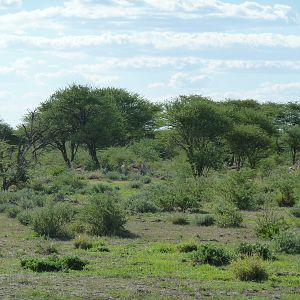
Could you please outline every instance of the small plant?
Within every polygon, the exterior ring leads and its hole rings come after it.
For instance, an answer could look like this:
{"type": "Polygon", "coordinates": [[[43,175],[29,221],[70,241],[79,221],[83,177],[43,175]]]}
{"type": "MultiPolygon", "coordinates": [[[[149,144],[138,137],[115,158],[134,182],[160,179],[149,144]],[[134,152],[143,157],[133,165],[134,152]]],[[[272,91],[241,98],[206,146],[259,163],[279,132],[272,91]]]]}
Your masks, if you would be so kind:
{"type": "Polygon", "coordinates": [[[104,235],[114,235],[119,234],[123,231],[126,220],[123,212],[120,208],[115,199],[108,195],[104,194],[103,195],[91,198],[91,202],[84,207],[81,213],[81,220],[87,225],[88,231],[90,234],[99,236],[104,235]]]}
{"type": "Polygon", "coordinates": [[[187,253],[191,252],[196,251],[198,250],[198,246],[195,242],[191,241],[193,242],[189,242],[183,243],[178,245],[178,248],[179,252],[183,253],[187,253]]]}
{"type": "Polygon", "coordinates": [[[276,248],[277,246],[278,251],[283,252],[289,254],[300,254],[300,235],[295,233],[289,232],[282,232],[275,240],[276,248]]]}
{"type": "Polygon", "coordinates": [[[151,177],[145,176],[147,177],[142,178],[144,179],[142,180],[144,184],[150,184],[152,181],[151,177]]]}
{"type": "Polygon", "coordinates": [[[291,212],[294,217],[299,218],[300,218],[300,206],[298,203],[298,205],[293,208],[292,208],[291,212]]]}
{"type": "Polygon", "coordinates": [[[10,218],[16,218],[21,211],[21,210],[18,206],[12,205],[14,206],[8,206],[5,211],[6,211],[7,216],[10,218]]]}
{"type": "Polygon", "coordinates": [[[133,195],[129,200],[127,204],[127,208],[130,212],[135,213],[155,213],[159,211],[160,209],[156,204],[146,197],[143,197],[143,195],[133,195]]]}
{"type": "Polygon", "coordinates": [[[92,248],[93,247],[93,243],[89,237],[85,235],[80,235],[76,237],[74,241],[74,245],[76,249],[82,249],[87,250],[92,248]]]}
{"type": "Polygon", "coordinates": [[[267,267],[266,263],[264,262],[262,258],[255,256],[249,256],[242,259],[240,259],[232,263],[232,268],[234,273],[236,277],[242,281],[250,281],[261,282],[267,280],[269,276],[268,274],[267,267]]]}
{"type": "Polygon", "coordinates": [[[265,244],[255,243],[244,242],[240,244],[238,248],[238,252],[243,256],[251,256],[256,255],[260,257],[265,260],[269,260],[274,259],[274,256],[268,245],[265,244]]]}
{"type": "Polygon", "coordinates": [[[238,209],[235,205],[229,202],[221,202],[218,206],[215,213],[216,217],[216,222],[219,227],[240,227],[242,223],[243,219],[241,212],[238,209]]]}
{"type": "Polygon", "coordinates": [[[20,224],[27,226],[31,224],[32,222],[32,211],[30,210],[23,210],[25,211],[21,211],[17,216],[17,218],[20,224]]]}
{"type": "Polygon", "coordinates": [[[187,217],[183,216],[176,216],[172,218],[172,223],[175,225],[188,225],[189,223],[189,219],[188,221],[187,217]]]}
{"type": "Polygon", "coordinates": [[[174,249],[173,245],[169,244],[158,243],[153,246],[153,250],[156,252],[163,253],[170,253],[174,252],[175,248],[174,249]]]}
{"type": "Polygon", "coordinates": [[[130,188],[135,189],[140,189],[142,187],[142,183],[138,181],[134,181],[130,184],[130,188]]]}
{"type": "Polygon", "coordinates": [[[257,236],[268,239],[272,239],[282,231],[286,230],[289,227],[283,217],[279,216],[273,209],[266,208],[268,209],[265,209],[262,215],[257,218],[256,223],[256,230],[257,236]]]}
{"type": "Polygon", "coordinates": [[[201,245],[197,251],[193,253],[193,259],[194,263],[199,264],[207,264],[215,266],[219,266],[228,265],[232,259],[232,255],[230,254],[228,250],[224,249],[223,247],[210,244],[205,244],[207,245],[201,245]]]}
{"type": "Polygon", "coordinates": [[[100,193],[113,192],[113,189],[111,185],[103,183],[99,183],[99,184],[93,186],[92,188],[92,192],[96,193],[100,193]]]}
{"type": "Polygon", "coordinates": [[[279,206],[282,207],[291,207],[295,205],[297,199],[296,198],[295,192],[294,187],[295,189],[295,184],[292,179],[291,180],[288,176],[286,179],[280,181],[278,185],[279,191],[280,191],[280,195],[278,199],[277,200],[279,206]]]}
{"type": "Polygon", "coordinates": [[[54,243],[43,240],[44,241],[40,241],[37,245],[37,249],[36,252],[43,255],[47,255],[58,254],[58,250],[55,244],[54,243]]]}
{"type": "Polygon", "coordinates": [[[25,269],[29,269],[35,272],[53,272],[73,270],[83,270],[87,263],[79,258],[80,257],[73,256],[75,257],[70,256],[60,257],[55,255],[44,258],[32,258],[34,257],[26,258],[21,260],[21,266],[25,269]]]}
{"type": "Polygon", "coordinates": [[[114,181],[118,180],[121,180],[122,178],[122,174],[118,172],[114,171],[111,171],[106,173],[106,177],[111,180],[116,180],[114,181]]]}
{"type": "Polygon", "coordinates": [[[195,220],[196,225],[201,226],[210,226],[214,225],[215,221],[215,219],[212,215],[206,214],[207,215],[197,216],[195,220]]]}

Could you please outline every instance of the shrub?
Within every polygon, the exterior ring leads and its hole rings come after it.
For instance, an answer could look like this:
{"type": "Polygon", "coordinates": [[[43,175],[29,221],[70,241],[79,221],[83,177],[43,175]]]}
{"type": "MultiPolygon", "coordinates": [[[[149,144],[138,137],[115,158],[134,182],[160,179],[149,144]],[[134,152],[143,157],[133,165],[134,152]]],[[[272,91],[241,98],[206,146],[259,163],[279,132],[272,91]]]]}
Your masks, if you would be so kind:
{"type": "Polygon", "coordinates": [[[280,180],[278,184],[279,192],[280,190],[280,195],[278,199],[277,200],[279,206],[282,207],[291,207],[295,205],[297,199],[295,195],[295,184],[293,180],[289,177],[280,180]]]}
{"type": "Polygon", "coordinates": [[[54,178],[52,191],[50,192],[57,192],[59,191],[64,193],[65,194],[72,194],[76,192],[78,190],[82,189],[85,185],[83,181],[81,181],[77,174],[74,172],[69,171],[61,174],[54,178]]]}
{"type": "Polygon", "coordinates": [[[179,252],[183,253],[187,253],[195,251],[199,250],[198,249],[198,245],[194,242],[187,242],[185,243],[179,244],[178,247],[179,252]]]}
{"type": "Polygon", "coordinates": [[[18,215],[17,218],[20,224],[27,226],[31,224],[32,222],[32,213],[34,213],[30,210],[23,210],[25,211],[21,211],[18,215]]]}
{"type": "Polygon", "coordinates": [[[215,266],[219,266],[228,265],[232,259],[232,255],[225,249],[223,247],[210,244],[205,244],[207,245],[201,245],[197,251],[193,253],[193,259],[194,263],[199,264],[207,264],[215,266]]]}
{"type": "Polygon", "coordinates": [[[256,205],[256,199],[257,187],[255,183],[254,176],[254,172],[249,170],[240,170],[242,171],[232,173],[226,183],[225,192],[228,198],[240,209],[253,209],[256,205]]]}
{"type": "Polygon", "coordinates": [[[182,216],[174,216],[172,219],[172,223],[175,225],[188,225],[189,223],[189,222],[187,218],[188,217],[182,216]]]}
{"type": "Polygon", "coordinates": [[[115,171],[111,171],[106,173],[106,177],[111,180],[122,180],[122,178],[123,178],[121,173],[115,171]]]}
{"type": "Polygon", "coordinates": [[[144,184],[150,184],[152,181],[151,177],[146,176],[146,178],[145,176],[142,180],[144,184]]]}
{"type": "Polygon", "coordinates": [[[216,210],[215,217],[216,215],[216,222],[218,226],[223,227],[240,227],[243,220],[242,214],[240,212],[237,207],[233,204],[229,202],[221,202],[218,206],[216,210]]]}
{"type": "Polygon", "coordinates": [[[81,218],[83,222],[87,224],[88,230],[92,235],[112,235],[119,234],[123,231],[126,220],[123,212],[117,204],[116,205],[115,199],[108,195],[105,194],[100,196],[91,198],[91,202],[84,207],[81,213],[81,218]]]}
{"type": "Polygon", "coordinates": [[[240,244],[238,248],[238,252],[243,256],[251,256],[256,255],[265,260],[272,259],[274,259],[274,256],[268,245],[265,244],[255,243],[244,242],[240,244]]]}
{"type": "Polygon", "coordinates": [[[214,225],[215,221],[215,219],[212,215],[206,214],[207,215],[197,216],[195,220],[196,225],[201,226],[210,226],[214,225]]]}
{"type": "Polygon", "coordinates": [[[43,255],[47,255],[58,254],[58,250],[55,244],[51,242],[49,242],[45,240],[42,240],[44,241],[40,241],[37,245],[37,249],[36,252],[43,255]]]}
{"type": "Polygon", "coordinates": [[[298,218],[300,218],[300,205],[298,205],[294,207],[291,211],[292,215],[298,218]]]}
{"type": "Polygon", "coordinates": [[[141,193],[140,195],[136,195],[132,196],[126,204],[129,211],[133,213],[154,213],[159,211],[160,210],[158,206],[153,202],[144,197],[143,196],[141,193]]]}
{"type": "Polygon", "coordinates": [[[282,252],[289,254],[300,254],[300,238],[299,234],[294,233],[290,232],[282,232],[275,240],[276,246],[279,251],[282,252]]]}
{"type": "Polygon", "coordinates": [[[25,269],[29,269],[36,272],[55,272],[59,271],[78,270],[82,270],[86,265],[88,263],[75,256],[74,257],[70,256],[61,257],[54,255],[46,258],[26,258],[21,260],[21,266],[25,269]]]}
{"type": "Polygon", "coordinates": [[[99,183],[99,184],[93,186],[92,188],[92,192],[96,193],[100,193],[113,192],[113,187],[111,185],[103,183],[99,183]]]}
{"type": "Polygon", "coordinates": [[[93,247],[93,243],[89,237],[85,235],[80,235],[76,237],[74,241],[74,245],[76,249],[82,249],[87,250],[92,248],[93,247]]]}
{"type": "Polygon", "coordinates": [[[136,189],[140,189],[142,187],[142,183],[138,181],[135,181],[130,183],[130,188],[136,189]]]}
{"type": "Polygon", "coordinates": [[[243,281],[250,281],[261,282],[267,280],[269,275],[268,274],[267,267],[265,263],[262,259],[262,258],[255,256],[248,256],[247,258],[241,259],[238,260],[233,263],[232,266],[233,271],[237,278],[243,281]]]}
{"type": "Polygon", "coordinates": [[[10,218],[16,218],[17,216],[21,211],[21,209],[17,206],[8,206],[5,211],[6,211],[7,216],[10,218]]]}
{"type": "Polygon", "coordinates": [[[43,208],[36,210],[32,217],[32,223],[33,229],[38,235],[43,236],[48,236],[52,238],[60,237],[64,237],[68,235],[66,230],[66,226],[72,219],[74,215],[74,211],[71,205],[65,203],[61,203],[55,204],[51,202],[43,208]]]}
{"type": "Polygon", "coordinates": [[[286,230],[289,227],[283,217],[279,216],[274,210],[270,209],[265,209],[262,215],[256,218],[256,232],[257,236],[268,239],[272,239],[282,231],[286,230]]]}

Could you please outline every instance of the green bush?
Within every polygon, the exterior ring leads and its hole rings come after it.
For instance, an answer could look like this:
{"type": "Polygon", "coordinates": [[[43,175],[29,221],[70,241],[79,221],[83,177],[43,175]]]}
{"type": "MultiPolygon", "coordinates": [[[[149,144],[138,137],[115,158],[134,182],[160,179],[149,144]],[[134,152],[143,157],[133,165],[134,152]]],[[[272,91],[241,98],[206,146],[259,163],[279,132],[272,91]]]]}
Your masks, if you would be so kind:
{"type": "Polygon", "coordinates": [[[300,235],[296,233],[288,232],[282,232],[275,240],[276,246],[278,250],[278,251],[283,252],[289,254],[300,254],[300,235]]]}
{"type": "Polygon", "coordinates": [[[282,179],[277,183],[280,193],[279,197],[277,199],[278,205],[281,207],[291,207],[295,205],[297,199],[295,193],[295,183],[292,177],[287,177],[282,179]]]}
{"type": "Polygon", "coordinates": [[[201,245],[196,252],[194,252],[192,257],[195,264],[207,264],[215,266],[220,266],[227,265],[231,262],[232,256],[230,252],[221,246],[218,246],[210,244],[205,244],[207,245],[201,245]]]}
{"type": "Polygon", "coordinates": [[[195,219],[195,224],[199,226],[210,226],[214,225],[215,221],[215,218],[211,215],[207,214],[205,215],[197,216],[195,219]]]}
{"type": "Polygon", "coordinates": [[[298,218],[300,218],[300,205],[295,206],[294,209],[293,207],[291,211],[292,215],[298,218]]]}
{"type": "Polygon", "coordinates": [[[243,210],[248,209],[252,209],[256,207],[256,202],[257,186],[255,182],[255,175],[253,171],[247,170],[240,170],[242,171],[232,173],[228,180],[227,179],[224,191],[226,193],[226,197],[235,204],[238,208],[243,210]]]}
{"type": "Polygon", "coordinates": [[[17,218],[20,224],[27,226],[31,224],[32,222],[32,217],[33,211],[31,210],[25,210],[21,211],[18,215],[17,218]]]}
{"type": "Polygon", "coordinates": [[[256,222],[256,228],[255,228],[257,236],[261,237],[262,238],[271,239],[273,238],[281,232],[287,229],[289,227],[288,226],[284,218],[276,213],[273,209],[265,209],[262,215],[257,217],[256,222]]]}
{"type": "Polygon", "coordinates": [[[221,202],[217,207],[215,212],[216,222],[219,227],[240,227],[243,221],[243,219],[242,215],[238,209],[235,205],[229,202],[221,202]]]}
{"type": "Polygon", "coordinates": [[[117,181],[118,180],[124,180],[122,179],[126,177],[122,176],[124,175],[116,171],[110,171],[105,174],[105,175],[108,179],[117,181]]]}
{"type": "Polygon", "coordinates": [[[79,176],[73,171],[67,171],[55,177],[53,181],[53,186],[51,189],[51,193],[57,192],[61,192],[65,194],[73,194],[77,191],[81,189],[85,186],[84,182],[80,180],[79,176]]]}
{"type": "Polygon", "coordinates": [[[177,248],[178,248],[179,252],[183,253],[187,253],[191,252],[196,251],[198,250],[198,246],[195,242],[191,241],[193,242],[187,242],[179,244],[177,248]]]}
{"type": "Polygon", "coordinates": [[[51,201],[49,204],[42,208],[36,210],[32,217],[32,225],[33,229],[38,235],[43,236],[47,236],[53,238],[65,237],[69,234],[66,229],[66,225],[72,220],[75,213],[71,205],[65,203],[61,203],[55,204],[51,201]]]}
{"type": "Polygon", "coordinates": [[[20,207],[13,205],[9,206],[8,206],[5,211],[6,211],[7,216],[10,218],[16,218],[21,211],[20,207]]]}
{"type": "Polygon", "coordinates": [[[130,183],[130,188],[134,189],[138,189],[142,188],[142,183],[138,181],[135,181],[130,183]]]}
{"type": "Polygon", "coordinates": [[[238,253],[239,253],[243,256],[251,256],[256,255],[260,257],[265,260],[270,260],[274,259],[274,256],[269,246],[265,244],[256,243],[244,242],[238,246],[238,253]]]}
{"type": "Polygon", "coordinates": [[[135,195],[131,197],[130,198],[127,202],[126,205],[128,210],[132,213],[155,213],[159,211],[160,209],[155,203],[143,197],[143,194],[139,194],[141,195],[135,195]]]}
{"type": "Polygon", "coordinates": [[[58,254],[59,251],[58,250],[55,244],[46,240],[43,240],[38,242],[37,247],[36,253],[38,253],[43,255],[47,255],[58,254]]]}
{"type": "Polygon", "coordinates": [[[254,256],[249,256],[242,259],[236,260],[238,261],[233,262],[232,267],[233,271],[237,278],[241,280],[242,281],[250,281],[261,282],[267,280],[269,276],[268,273],[266,264],[262,259],[262,258],[254,256]]]}
{"type": "Polygon", "coordinates": [[[74,245],[76,249],[82,249],[87,250],[92,248],[93,247],[93,243],[91,239],[88,236],[84,235],[80,235],[76,237],[74,241],[74,245]]]}
{"type": "Polygon", "coordinates": [[[172,223],[175,225],[188,225],[189,223],[189,221],[186,216],[181,215],[179,216],[174,216],[172,219],[172,223]]]}
{"type": "Polygon", "coordinates": [[[90,203],[85,206],[82,211],[80,217],[83,222],[87,225],[88,232],[93,235],[114,235],[119,234],[123,231],[126,220],[123,212],[119,206],[116,202],[116,200],[109,195],[103,194],[103,195],[91,198],[90,203]]]}
{"type": "Polygon", "coordinates": [[[22,268],[27,269],[29,269],[35,272],[53,272],[73,270],[83,270],[83,269],[87,264],[88,263],[75,256],[74,257],[70,256],[61,257],[54,255],[46,258],[26,258],[21,260],[21,264],[22,268]]]}
{"type": "Polygon", "coordinates": [[[96,185],[93,185],[92,190],[92,192],[97,193],[102,193],[113,192],[114,189],[113,188],[111,185],[103,183],[100,183],[96,185]]]}

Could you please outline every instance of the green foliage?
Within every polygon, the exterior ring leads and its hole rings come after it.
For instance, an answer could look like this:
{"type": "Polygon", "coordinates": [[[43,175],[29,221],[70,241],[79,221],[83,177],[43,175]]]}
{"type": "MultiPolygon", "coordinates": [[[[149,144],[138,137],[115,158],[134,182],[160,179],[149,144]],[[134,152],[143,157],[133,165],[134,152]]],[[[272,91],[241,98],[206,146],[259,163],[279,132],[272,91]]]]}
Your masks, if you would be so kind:
{"type": "Polygon", "coordinates": [[[188,225],[189,223],[189,221],[187,217],[183,215],[180,215],[172,217],[172,224],[177,225],[188,225]]]}
{"type": "Polygon", "coordinates": [[[215,266],[220,266],[227,265],[231,262],[232,256],[230,252],[221,246],[218,246],[210,244],[205,244],[207,245],[201,245],[196,252],[193,253],[192,257],[195,264],[207,264],[215,266]]]}
{"type": "Polygon", "coordinates": [[[260,237],[268,239],[272,239],[273,238],[281,232],[287,229],[289,227],[288,226],[284,218],[274,211],[273,209],[268,208],[263,211],[262,215],[258,216],[256,220],[256,234],[260,237]]]}
{"type": "Polygon", "coordinates": [[[74,256],[68,256],[60,257],[55,255],[44,258],[25,258],[21,260],[21,264],[22,268],[27,269],[29,269],[35,272],[53,272],[73,270],[83,270],[83,269],[87,264],[88,263],[84,261],[78,257],[74,256]]]}
{"type": "Polygon", "coordinates": [[[27,226],[31,224],[32,222],[32,217],[33,211],[31,210],[26,210],[28,209],[24,210],[19,213],[18,212],[17,218],[20,224],[27,226]]]}
{"type": "Polygon", "coordinates": [[[300,254],[300,235],[297,233],[283,231],[280,235],[275,238],[276,248],[277,246],[278,251],[283,252],[289,254],[300,254]]]}
{"type": "Polygon", "coordinates": [[[103,194],[98,196],[92,197],[89,203],[82,209],[80,219],[87,225],[87,229],[90,234],[99,236],[104,235],[115,235],[119,234],[124,230],[124,226],[126,222],[124,214],[119,205],[117,204],[115,199],[108,195],[103,194]]]}
{"type": "Polygon", "coordinates": [[[240,227],[243,221],[243,219],[242,215],[238,209],[235,205],[229,202],[220,202],[215,211],[216,222],[219,227],[240,227]]]}
{"type": "Polygon", "coordinates": [[[53,238],[60,238],[65,237],[69,234],[67,231],[66,225],[72,221],[75,212],[71,205],[64,203],[60,203],[56,204],[50,201],[46,206],[35,211],[32,217],[32,225],[33,229],[37,234],[41,236],[45,236],[53,238]]]}
{"type": "Polygon", "coordinates": [[[21,209],[17,206],[13,205],[11,205],[5,208],[7,209],[5,210],[8,217],[11,218],[16,218],[21,211],[21,209]]]}
{"type": "Polygon", "coordinates": [[[167,115],[170,126],[175,130],[175,134],[178,144],[186,152],[188,160],[192,168],[195,175],[202,175],[205,169],[216,168],[220,162],[220,157],[222,153],[221,144],[221,138],[228,130],[230,125],[226,117],[217,104],[212,102],[210,99],[195,95],[193,96],[181,96],[167,106],[167,115]]]}
{"type": "Polygon", "coordinates": [[[259,257],[255,256],[249,256],[242,259],[236,260],[238,261],[233,262],[232,267],[234,273],[236,277],[242,281],[248,281],[261,282],[267,280],[269,276],[266,263],[259,257]]]}
{"type": "Polygon", "coordinates": [[[238,247],[237,251],[244,257],[245,256],[251,256],[255,255],[265,260],[270,260],[274,259],[274,256],[269,246],[265,244],[256,243],[246,242],[242,242],[238,247]]]}
{"type": "Polygon", "coordinates": [[[187,242],[179,244],[177,247],[179,251],[179,252],[184,253],[189,253],[195,251],[199,250],[198,249],[198,244],[192,241],[191,242],[187,242]]]}
{"type": "Polygon", "coordinates": [[[277,200],[279,206],[282,207],[291,207],[295,205],[297,198],[295,194],[295,178],[293,178],[290,176],[285,176],[287,177],[281,179],[277,184],[278,188],[279,188],[280,194],[279,198],[277,200]]]}
{"type": "Polygon", "coordinates": [[[42,239],[44,240],[39,241],[37,245],[37,248],[36,253],[38,253],[42,255],[49,255],[58,254],[59,252],[56,245],[52,242],[49,242],[48,240],[42,239]]]}
{"type": "Polygon", "coordinates": [[[231,201],[240,209],[252,209],[256,206],[256,202],[257,186],[255,182],[255,173],[250,170],[240,170],[242,171],[232,173],[228,179],[225,183],[224,191],[226,194],[225,196],[231,201]]]}
{"type": "Polygon", "coordinates": [[[86,235],[80,235],[76,237],[74,241],[74,245],[76,249],[85,249],[83,250],[91,249],[93,247],[93,243],[91,239],[86,235]]]}
{"type": "Polygon", "coordinates": [[[292,209],[291,211],[292,215],[298,218],[300,218],[300,205],[299,204],[293,208],[292,209]]]}
{"type": "Polygon", "coordinates": [[[138,194],[140,195],[135,195],[129,198],[129,199],[126,203],[126,209],[130,211],[132,213],[155,213],[161,210],[160,209],[154,202],[153,202],[146,197],[143,196],[146,194],[138,194]]]}
{"type": "Polygon", "coordinates": [[[201,215],[196,217],[195,220],[196,225],[201,226],[211,226],[215,224],[215,220],[214,216],[207,214],[203,215],[201,215]]]}
{"type": "Polygon", "coordinates": [[[291,151],[292,163],[293,164],[295,164],[297,159],[297,153],[299,152],[300,148],[300,127],[299,125],[295,125],[288,129],[286,133],[286,139],[287,143],[289,146],[291,151]]]}

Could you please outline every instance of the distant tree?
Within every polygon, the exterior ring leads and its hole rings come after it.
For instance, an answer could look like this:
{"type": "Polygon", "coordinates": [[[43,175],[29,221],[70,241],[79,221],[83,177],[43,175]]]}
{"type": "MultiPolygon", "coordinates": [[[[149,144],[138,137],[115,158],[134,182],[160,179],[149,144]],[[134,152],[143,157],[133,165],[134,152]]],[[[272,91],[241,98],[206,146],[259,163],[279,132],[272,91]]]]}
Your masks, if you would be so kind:
{"type": "Polygon", "coordinates": [[[227,139],[230,146],[231,150],[236,157],[237,170],[240,170],[243,159],[248,159],[251,168],[255,168],[259,160],[266,155],[266,150],[271,146],[271,140],[267,133],[260,128],[259,126],[255,125],[248,125],[243,124],[239,125],[235,125],[231,131],[227,135],[227,139]]]}
{"type": "Polygon", "coordinates": [[[294,127],[289,128],[286,133],[286,140],[291,150],[292,158],[292,164],[295,164],[297,159],[297,154],[299,150],[300,152],[300,126],[292,126],[294,127]]]}
{"type": "Polygon", "coordinates": [[[195,176],[202,176],[205,169],[214,168],[217,166],[220,161],[220,154],[222,151],[222,138],[229,129],[230,125],[228,120],[216,103],[212,102],[210,99],[196,95],[190,96],[181,96],[167,105],[167,110],[169,125],[174,131],[174,137],[179,146],[185,151],[195,176]]]}

